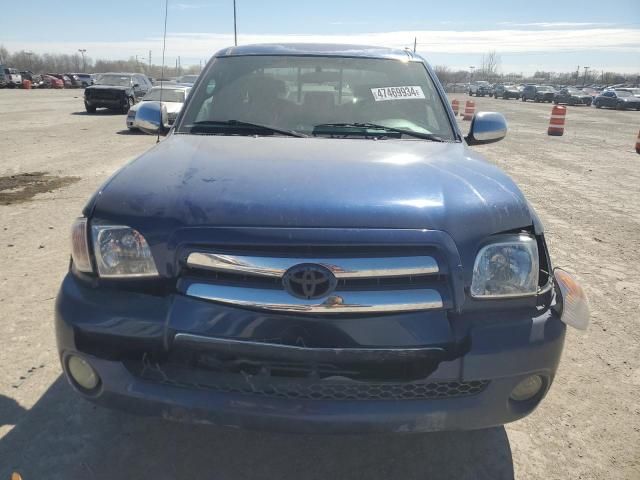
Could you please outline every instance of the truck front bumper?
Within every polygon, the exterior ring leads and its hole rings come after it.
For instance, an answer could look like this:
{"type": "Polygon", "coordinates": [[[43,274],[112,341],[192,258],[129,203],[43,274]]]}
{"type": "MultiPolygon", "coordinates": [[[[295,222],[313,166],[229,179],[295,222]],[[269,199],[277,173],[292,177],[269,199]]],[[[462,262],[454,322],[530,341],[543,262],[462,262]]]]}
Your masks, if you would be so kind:
{"type": "MultiPolygon", "coordinates": [[[[86,398],[96,403],[145,415],[155,415],[170,419],[238,427],[303,432],[349,433],[362,432],[416,432],[477,429],[499,425],[522,418],[534,410],[549,389],[559,362],[566,328],[552,309],[532,315],[530,311],[493,312],[489,314],[461,315],[445,321],[469,324],[464,336],[467,347],[462,355],[442,360],[425,379],[410,381],[355,381],[342,378],[318,380],[312,385],[300,386],[296,378],[287,380],[286,388],[261,384],[258,376],[245,375],[243,387],[231,387],[217,380],[217,373],[205,372],[181,377],[159,367],[152,378],[131,367],[131,352],[171,351],[179,348],[176,334],[182,333],[187,343],[201,343],[202,351],[227,349],[230,354],[253,354],[258,358],[315,356],[321,351],[320,363],[347,355],[342,361],[374,360],[370,346],[356,345],[352,348],[314,348],[290,345],[278,353],[278,344],[234,340],[237,336],[212,336],[208,330],[195,335],[188,328],[198,322],[186,320],[184,333],[169,327],[172,315],[220,321],[231,331],[235,322],[242,323],[241,329],[246,332],[259,323],[246,320],[254,314],[257,319],[261,314],[177,295],[157,296],[87,286],[70,274],[64,281],[56,303],[56,332],[63,369],[72,386],[86,398]],[[75,354],[90,364],[100,379],[99,387],[86,393],[70,378],[67,360],[75,354]],[[529,400],[516,402],[510,398],[514,388],[523,380],[536,374],[543,380],[539,393],[529,400]],[[121,358],[104,348],[106,344],[129,345],[121,358]]],[[[393,348],[379,348],[383,353],[393,351],[380,366],[392,363],[404,354],[424,357],[426,363],[437,347],[433,345],[402,345],[396,336],[393,348]]],[[[433,329],[435,322],[407,316],[389,316],[370,320],[372,325],[381,325],[386,321],[395,328],[420,325],[433,329]]],[[[342,321],[345,333],[356,324],[366,325],[367,319],[346,318],[342,321]]],[[[436,326],[432,336],[443,337],[436,326]]],[[[333,319],[333,324],[341,326],[341,319],[333,319]]]]}
{"type": "Polygon", "coordinates": [[[119,109],[123,108],[126,102],[124,97],[112,99],[101,99],[91,98],[87,99],[85,96],[85,103],[90,106],[98,108],[119,109]]]}

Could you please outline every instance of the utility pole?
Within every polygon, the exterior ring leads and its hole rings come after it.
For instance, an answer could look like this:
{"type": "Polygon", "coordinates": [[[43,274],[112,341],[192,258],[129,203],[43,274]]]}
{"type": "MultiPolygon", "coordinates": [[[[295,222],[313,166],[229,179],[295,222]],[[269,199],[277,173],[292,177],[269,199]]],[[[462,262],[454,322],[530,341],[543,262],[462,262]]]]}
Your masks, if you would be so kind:
{"type": "Polygon", "coordinates": [[[86,49],[78,49],[82,56],[82,60],[83,64],[82,71],[84,72],[86,71],[86,67],[85,58],[86,49]]]}
{"type": "Polygon", "coordinates": [[[237,38],[237,17],[236,4],[236,0],[233,0],[233,12],[234,32],[234,45],[236,46],[238,45],[237,38]]]}
{"type": "Polygon", "coordinates": [[[417,45],[417,37],[414,37],[414,44],[413,51],[414,55],[416,53],[417,45]]]}
{"type": "Polygon", "coordinates": [[[578,64],[576,74],[576,80],[575,85],[577,85],[579,80],[579,71],[580,67],[578,64]]]}
{"type": "Polygon", "coordinates": [[[148,62],[149,68],[148,66],[148,71],[149,75],[151,75],[152,59],[152,52],[153,51],[149,50],[148,62]]]}

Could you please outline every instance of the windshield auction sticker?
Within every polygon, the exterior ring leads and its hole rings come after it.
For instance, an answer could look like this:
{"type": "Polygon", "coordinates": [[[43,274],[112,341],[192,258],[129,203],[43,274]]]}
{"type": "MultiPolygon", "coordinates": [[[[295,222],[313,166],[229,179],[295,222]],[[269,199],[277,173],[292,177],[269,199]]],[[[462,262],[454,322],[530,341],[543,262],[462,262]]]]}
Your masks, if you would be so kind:
{"type": "Polygon", "coordinates": [[[371,91],[376,102],[377,101],[399,100],[404,99],[425,99],[423,91],[420,86],[397,86],[395,87],[385,87],[371,88],[371,91]]]}

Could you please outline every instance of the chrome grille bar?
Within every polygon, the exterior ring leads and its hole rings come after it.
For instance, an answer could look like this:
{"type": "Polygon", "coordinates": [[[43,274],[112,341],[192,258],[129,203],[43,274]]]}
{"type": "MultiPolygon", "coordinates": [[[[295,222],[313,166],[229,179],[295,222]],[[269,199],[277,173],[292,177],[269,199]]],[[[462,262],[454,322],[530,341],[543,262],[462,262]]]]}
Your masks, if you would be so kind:
{"type": "Polygon", "coordinates": [[[407,276],[431,274],[439,274],[439,268],[436,259],[430,256],[387,257],[381,258],[301,258],[245,256],[217,254],[213,253],[193,252],[187,257],[187,266],[194,268],[200,268],[222,272],[271,277],[282,277],[287,270],[296,265],[308,263],[321,265],[330,270],[338,279],[407,276]]]}
{"type": "Polygon", "coordinates": [[[251,288],[199,283],[195,283],[188,286],[186,295],[226,304],[244,307],[275,311],[328,314],[355,313],[371,313],[402,312],[424,310],[439,309],[443,308],[443,301],[439,291],[432,289],[417,289],[374,291],[346,291],[334,292],[325,298],[308,300],[294,297],[283,290],[251,288]]]}

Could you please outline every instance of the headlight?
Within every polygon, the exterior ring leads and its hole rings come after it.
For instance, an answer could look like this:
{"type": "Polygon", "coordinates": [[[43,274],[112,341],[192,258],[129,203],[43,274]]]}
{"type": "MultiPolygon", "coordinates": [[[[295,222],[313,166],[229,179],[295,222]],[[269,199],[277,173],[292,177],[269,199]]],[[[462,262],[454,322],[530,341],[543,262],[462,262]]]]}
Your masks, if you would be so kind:
{"type": "Polygon", "coordinates": [[[534,237],[520,235],[516,240],[490,244],[480,250],[475,260],[471,290],[471,296],[478,298],[513,297],[537,294],[539,271],[539,261],[537,243],[534,237]]]}
{"type": "Polygon", "coordinates": [[[94,250],[98,272],[101,277],[142,277],[157,276],[158,274],[150,249],[144,237],[137,231],[127,226],[93,225],[92,229],[94,250]]]}

